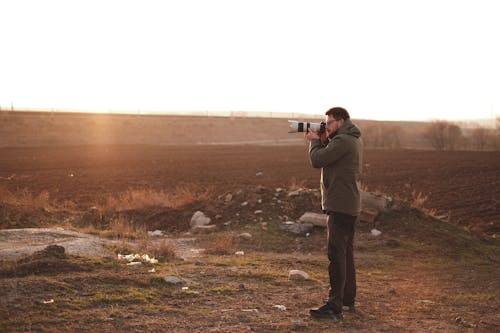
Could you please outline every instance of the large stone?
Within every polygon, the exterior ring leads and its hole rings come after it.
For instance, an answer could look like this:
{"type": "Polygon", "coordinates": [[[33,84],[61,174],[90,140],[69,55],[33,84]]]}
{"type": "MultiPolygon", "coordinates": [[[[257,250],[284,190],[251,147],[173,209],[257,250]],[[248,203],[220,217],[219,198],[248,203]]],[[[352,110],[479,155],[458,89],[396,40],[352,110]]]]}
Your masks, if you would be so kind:
{"type": "Polygon", "coordinates": [[[177,285],[178,284],[182,284],[180,285],[186,284],[186,281],[184,279],[174,276],[166,276],[165,278],[164,276],[164,281],[169,284],[177,285]]]}
{"type": "Polygon", "coordinates": [[[313,224],[309,223],[298,223],[290,221],[287,221],[287,222],[280,224],[280,229],[295,234],[304,234],[310,231],[314,226],[313,224]]]}
{"type": "Polygon", "coordinates": [[[298,220],[302,223],[309,223],[314,225],[315,226],[326,227],[326,216],[325,214],[321,214],[309,212],[305,212],[298,220]]]}
{"type": "Polygon", "coordinates": [[[389,200],[385,197],[381,195],[378,195],[363,191],[361,193],[361,204],[362,210],[369,209],[373,209],[379,211],[383,211],[381,212],[387,211],[389,204],[389,200]]]}
{"type": "Polygon", "coordinates": [[[210,224],[211,220],[210,218],[206,216],[203,212],[199,211],[198,211],[193,214],[193,215],[190,222],[190,225],[192,228],[198,226],[205,226],[209,224],[210,224]]]}

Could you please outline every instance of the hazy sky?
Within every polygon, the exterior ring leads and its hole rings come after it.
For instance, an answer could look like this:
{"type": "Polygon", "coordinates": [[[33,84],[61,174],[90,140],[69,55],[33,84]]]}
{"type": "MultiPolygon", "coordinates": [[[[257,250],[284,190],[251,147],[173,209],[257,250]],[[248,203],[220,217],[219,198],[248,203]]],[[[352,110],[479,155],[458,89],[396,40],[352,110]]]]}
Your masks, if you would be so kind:
{"type": "Polygon", "coordinates": [[[500,2],[493,0],[421,0],[337,1],[249,0],[105,1],[42,1],[0,0],[0,105],[2,109],[23,107],[109,111],[170,111],[199,110],[292,112],[322,114],[331,106],[345,106],[354,118],[405,120],[491,118],[500,115],[500,2]]]}

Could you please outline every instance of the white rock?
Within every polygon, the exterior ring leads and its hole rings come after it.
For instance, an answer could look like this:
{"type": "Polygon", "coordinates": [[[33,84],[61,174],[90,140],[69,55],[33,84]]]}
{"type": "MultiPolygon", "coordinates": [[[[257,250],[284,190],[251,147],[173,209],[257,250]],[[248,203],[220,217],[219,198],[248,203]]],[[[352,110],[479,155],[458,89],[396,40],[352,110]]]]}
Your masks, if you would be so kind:
{"type": "Polygon", "coordinates": [[[388,206],[388,199],[385,197],[381,195],[376,195],[368,192],[362,191],[361,192],[361,205],[362,209],[370,208],[371,209],[375,209],[375,210],[384,212],[387,210],[388,206]]]}
{"type": "Polygon", "coordinates": [[[296,191],[289,192],[287,196],[292,197],[299,196],[300,194],[300,190],[296,190],[296,191]]]}
{"type": "Polygon", "coordinates": [[[299,219],[300,222],[305,223],[310,223],[316,226],[325,227],[326,227],[326,225],[327,215],[323,214],[314,213],[310,212],[305,212],[299,219]]]}
{"type": "Polygon", "coordinates": [[[210,218],[206,216],[203,212],[199,211],[198,211],[194,213],[191,219],[190,224],[191,227],[200,226],[204,226],[210,224],[211,220],[210,218]]]}
{"type": "Polygon", "coordinates": [[[282,305],[273,305],[273,308],[275,308],[281,311],[286,311],[287,307],[286,309],[286,306],[282,305]]]}
{"type": "Polygon", "coordinates": [[[248,205],[248,202],[246,201],[242,203],[241,202],[241,206],[243,206],[243,207],[248,205]]]}
{"type": "Polygon", "coordinates": [[[309,279],[309,275],[305,272],[300,270],[290,270],[288,276],[289,280],[307,280],[309,279]]]}
{"type": "Polygon", "coordinates": [[[371,231],[371,235],[375,236],[379,236],[383,233],[382,232],[376,229],[372,229],[371,231]]]}
{"type": "Polygon", "coordinates": [[[254,213],[255,215],[260,214],[264,213],[263,212],[262,210],[258,210],[254,211],[254,213]]]}
{"type": "Polygon", "coordinates": [[[251,240],[252,239],[252,235],[250,233],[244,232],[246,233],[242,233],[238,235],[239,238],[247,240],[251,240]]]}
{"type": "Polygon", "coordinates": [[[283,191],[283,189],[281,188],[276,188],[276,192],[279,193],[283,191]]]}
{"type": "Polygon", "coordinates": [[[237,251],[236,250],[235,255],[239,256],[243,256],[244,255],[244,251],[237,251]]]}

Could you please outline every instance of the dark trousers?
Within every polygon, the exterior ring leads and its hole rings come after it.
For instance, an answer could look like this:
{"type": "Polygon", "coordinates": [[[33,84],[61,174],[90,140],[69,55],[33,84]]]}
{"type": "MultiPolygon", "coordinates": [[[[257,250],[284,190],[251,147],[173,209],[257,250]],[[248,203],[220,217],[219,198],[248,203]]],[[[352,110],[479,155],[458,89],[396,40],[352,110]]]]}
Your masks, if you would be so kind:
{"type": "Polygon", "coordinates": [[[330,289],[328,302],[333,308],[334,312],[342,312],[342,305],[353,305],[355,300],[356,292],[355,266],[354,264],[353,249],[354,229],[357,216],[353,216],[337,212],[328,212],[327,223],[328,231],[328,248],[330,289]]]}

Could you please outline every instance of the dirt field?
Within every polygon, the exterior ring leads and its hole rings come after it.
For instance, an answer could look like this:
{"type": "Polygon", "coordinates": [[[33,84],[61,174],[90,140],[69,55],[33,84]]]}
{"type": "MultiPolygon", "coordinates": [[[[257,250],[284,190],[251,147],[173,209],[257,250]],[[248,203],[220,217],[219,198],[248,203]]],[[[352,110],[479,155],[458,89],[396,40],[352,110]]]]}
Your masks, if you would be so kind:
{"type": "MultiPolygon", "coordinates": [[[[307,159],[306,145],[288,146],[243,145],[205,146],[201,145],[183,146],[158,146],[132,145],[22,148],[0,148],[0,186],[14,192],[25,190],[35,196],[46,190],[52,199],[60,202],[71,201],[82,210],[98,204],[105,198],[130,189],[149,189],[170,191],[178,186],[185,186],[212,190],[214,196],[230,191],[259,186],[270,188],[297,186],[317,189],[319,180],[319,171],[311,168],[307,159]]],[[[413,202],[419,193],[428,199],[422,205],[442,218],[469,229],[493,235],[500,231],[500,152],[445,152],[402,150],[366,150],[362,183],[368,191],[377,191],[413,202]]]]}
{"type": "MultiPolygon", "coordinates": [[[[146,225],[148,230],[161,229],[167,233],[166,239],[192,236],[192,247],[209,249],[222,242],[225,254],[206,254],[186,259],[161,258],[158,265],[128,266],[115,258],[91,258],[45,253],[14,261],[0,261],[0,332],[138,331],[143,332],[288,332],[292,331],[389,332],[492,332],[500,330],[499,303],[500,245],[496,239],[468,232],[451,224],[430,218],[410,209],[383,214],[375,223],[358,225],[355,248],[358,286],[357,313],[346,313],[343,321],[311,320],[307,310],[320,305],[328,292],[324,229],[314,228],[308,236],[287,234],[278,227],[285,220],[295,220],[306,211],[319,212],[318,185],[319,171],[310,169],[305,144],[288,146],[198,145],[174,146],[125,145],[23,148],[0,148],[0,183],[2,199],[15,196],[21,204],[0,202],[1,228],[14,228],[56,225],[75,227],[96,223],[101,235],[106,235],[110,220],[118,215],[93,215],[94,208],[131,189],[175,192],[186,187],[191,195],[200,190],[200,197],[178,206],[127,210],[119,212],[121,218],[146,225]],[[214,234],[185,236],[190,218],[195,210],[202,210],[213,219],[218,231],[214,234]],[[305,281],[288,280],[290,269],[304,269],[311,277],[305,281]],[[163,278],[167,276],[182,277],[182,285],[168,285],[163,278]],[[252,234],[251,241],[237,238],[243,231],[252,234]],[[381,236],[373,237],[370,232],[374,228],[383,231],[381,236]],[[23,198],[37,207],[23,207],[23,198]],[[300,195],[288,196],[289,192],[300,188],[300,195]],[[245,251],[241,257],[235,251],[245,251]]],[[[492,234],[498,232],[498,203],[500,155],[488,153],[442,153],[411,151],[366,151],[363,183],[366,188],[413,200],[412,191],[429,197],[423,206],[440,214],[451,214],[450,221],[492,234]]]]}

